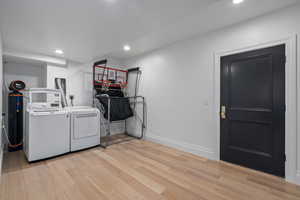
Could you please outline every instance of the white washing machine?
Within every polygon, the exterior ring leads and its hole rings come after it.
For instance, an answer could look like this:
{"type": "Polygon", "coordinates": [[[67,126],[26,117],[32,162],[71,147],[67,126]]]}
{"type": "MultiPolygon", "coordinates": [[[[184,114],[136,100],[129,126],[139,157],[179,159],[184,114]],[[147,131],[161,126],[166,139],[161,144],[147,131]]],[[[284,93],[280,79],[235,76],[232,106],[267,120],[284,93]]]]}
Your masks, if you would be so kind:
{"type": "Polygon", "coordinates": [[[87,107],[81,106],[83,107],[70,107],[66,108],[70,114],[70,141],[71,151],[76,151],[96,146],[100,144],[100,111],[96,108],[91,107],[87,107]]]}
{"type": "Polygon", "coordinates": [[[30,89],[28,97],[29,101],[27,104],[25,114],[25,128],[24,147],[24,151],[29,162],[48,158],[63,154],[64,154],[70,151],[70,115],[68,111],[61,108],[60,102],[61,98],[60,96],[60,92],[56,90],[44,89],[37,88],[35,89],[30,89]]]}
{"type": "Polygon", "coordinates": [[[63,110],[61,111],[53,111],[49,112],[37,111],[30,111],[26,113],[26,126],[27,128],[24,140],[24,150],[26,155],[29,162],[48,158],[63,154],[69,152],[70,146],[70,141],[69,134],[70,130],[69,125],[69,113],[63,110]]]}

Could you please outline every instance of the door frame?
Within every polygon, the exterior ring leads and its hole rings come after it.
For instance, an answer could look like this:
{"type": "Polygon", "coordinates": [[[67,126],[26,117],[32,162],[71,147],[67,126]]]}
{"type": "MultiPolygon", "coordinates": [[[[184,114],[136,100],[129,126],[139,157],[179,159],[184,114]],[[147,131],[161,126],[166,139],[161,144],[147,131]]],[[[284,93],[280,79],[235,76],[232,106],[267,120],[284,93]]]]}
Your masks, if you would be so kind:
{"type": "MultiPolygon", "coordinates": [[[[285,74],[286,78],[286,92],[285,96],[286,100],[286,106],[285,129],[285,151],[286,155],[285,172],[285,180],[296,183],[297,167],[297,84],[297,64],[297,34],[279,39],[278,40],[261,43],[251,46],[247,46],[242,48],[225,50],[214,53],[214,61],[213,82],[214,92],[213,97],[214,101],[213,114],[212,114],[214,122],[215,131],[217,134],[217,145],[215,155],[215,160],[220,160],[220,114],[219,116],[220,108],[220,96],[221,90],[220,86],[221,74],[221,57],[249,51],[261,49],[278,45],[285,44],[286,46],[286,70],[285,74]]],[[[300,87],[300,81],[299,84],[300,87]]]]}

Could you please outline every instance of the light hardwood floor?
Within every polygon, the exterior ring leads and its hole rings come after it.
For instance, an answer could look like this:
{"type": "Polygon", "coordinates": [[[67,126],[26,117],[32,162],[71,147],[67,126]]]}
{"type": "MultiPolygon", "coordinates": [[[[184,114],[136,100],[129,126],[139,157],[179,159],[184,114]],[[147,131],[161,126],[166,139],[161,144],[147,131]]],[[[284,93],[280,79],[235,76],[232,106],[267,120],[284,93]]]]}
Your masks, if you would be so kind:
{"type": "Polygon", "coordinates": [[[274,200],[300,200],[300,187],[286,182],[283,179],[222,162],[213,161],[157,144],[145,141],[134,140],[129,142],[112,146],[107,149],[96,148],[63,156],[53,159],[32,164],[26,162],[22,153],[10,153],[5,156],[3,172],[0,188],[0,200],[7,200],[120,200],[140,200],[144,199],[155,200],[171,199],[186,200],[274,200]]]}

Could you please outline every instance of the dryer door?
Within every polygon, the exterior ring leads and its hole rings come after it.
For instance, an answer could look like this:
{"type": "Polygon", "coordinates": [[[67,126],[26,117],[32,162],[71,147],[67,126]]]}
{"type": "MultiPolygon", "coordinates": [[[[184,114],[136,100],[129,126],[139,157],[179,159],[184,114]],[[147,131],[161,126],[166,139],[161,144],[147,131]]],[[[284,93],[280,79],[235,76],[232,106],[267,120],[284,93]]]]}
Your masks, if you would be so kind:
{"type": "Polygon", "coordinates": [[[74,151],[82,149],[91,147],[100,144],[100,117],[99,112],[94,111],[92,112],[77,111],[79,112],[74,112],[72,113],[71,128],[72,135],[71,142],[71,151],[74,151]]]}
{"type": "Polygon", "coordinates": [[[74,131],[74,139],[81,139],[99,135],[99,125],[98,114],[96,113],[83,113],[81,114],[74,114],[73,121],[74,121],[73,125],[74,131]]]}

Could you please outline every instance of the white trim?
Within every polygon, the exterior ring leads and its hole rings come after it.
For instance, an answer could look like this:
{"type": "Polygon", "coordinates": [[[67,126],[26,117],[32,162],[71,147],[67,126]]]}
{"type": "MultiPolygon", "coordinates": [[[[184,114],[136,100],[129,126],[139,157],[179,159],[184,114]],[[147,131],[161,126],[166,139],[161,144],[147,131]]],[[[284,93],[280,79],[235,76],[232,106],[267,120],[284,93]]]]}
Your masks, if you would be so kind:
{"type": "Polygon", "coordinates": [[[214,157],[214,152],[208,148],[193,144],[184,142],[180,142],[173,140],[172,140],[155,135],[151,134],[147,134],[146,136],[146,140],[147,140],[164,145],[171,147],[187,152],[204,157],[209,159],[213,159],[214,157]]]}
{"type": "Polygon", "coordinates": [[[0,183],[1,181],[2,172],[3,158],[3,150],[0,144],[0,183]]]}
{"type": "Polygon", "coordinates": [[[3,160],[4,148],[3,141],[1,140],[5,140],[3,138],[2,127],[3,123],[2,125],[2,119],[3,119],[1,115],[0,117],[1,126],[0,135],[0,183],[1,181],[2,172],[3,160]]]}
{"type": "Polygon", "coordinates": [[[3,50],[3,56],[10,58],[14,58],[25,59],[25,60],[39,62],[52,64],[60,66],[66,66],[67,64],[67,63],[66,59],[62,58],[59,58],[48,56],[37,54],[20,52],[16,51],[9,50],[5,50],[4,52],[3,50]]]}
{"type": "Polygon", "coordinates": [[[298,170],[296,177],[296,181],[295,182],[300,185],[300,170],[298,170]]]}
{"type": "Polygon", "coordinates": [[[228,50],[221,51],[214,54],[214,87],[214,106],[212,115],[214,119],[215,129],[217,136],[217,146],[215,154],[215,159],[220,161],[220,120],[219,116],[220,100],[220,58],[223,56],[264,48],[282,44],[286,44],[286,54],[287,58],[286,67],[286,104],[287,108],[286,113],[286,128],[285,132],[286,138],[286,154],[287,158],[286,167],[286,180],[292,182],[296,183],[297,156],[297,108],[297,87],[297,53],[296,49],[297,45],[297,36],[295,33],[294,35],[283,38],[277,40],[238,49],[228,50]]]}

